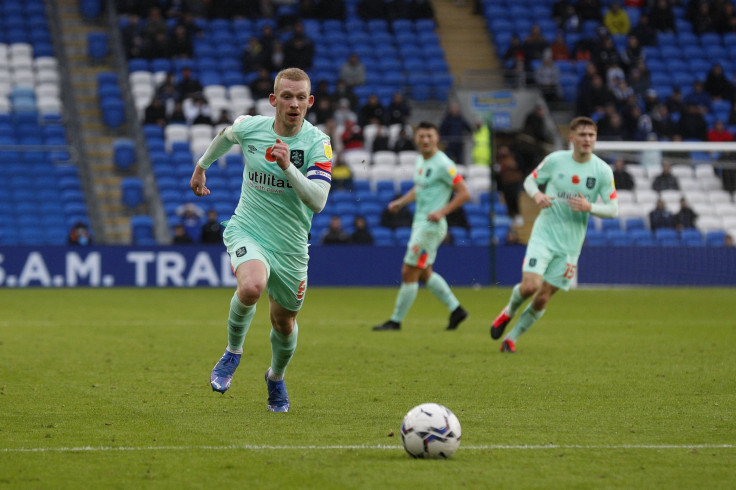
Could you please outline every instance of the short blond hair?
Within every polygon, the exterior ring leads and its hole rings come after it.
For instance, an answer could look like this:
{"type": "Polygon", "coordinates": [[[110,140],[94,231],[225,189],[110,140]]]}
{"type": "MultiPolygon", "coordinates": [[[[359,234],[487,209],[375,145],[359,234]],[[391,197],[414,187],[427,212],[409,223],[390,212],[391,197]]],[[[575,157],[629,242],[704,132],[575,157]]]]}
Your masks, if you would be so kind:
{"type": "Polygon", "coordinates": [[[287,68],[280,71],[277,75],[274,81],[274,93],[277,93],[277,89],[281,80],[285,79],[293,81],[307,81],[307,85],[308,91],[311,95],[311,81],[308,74],[301,69],[297,68],[287,68]]]}

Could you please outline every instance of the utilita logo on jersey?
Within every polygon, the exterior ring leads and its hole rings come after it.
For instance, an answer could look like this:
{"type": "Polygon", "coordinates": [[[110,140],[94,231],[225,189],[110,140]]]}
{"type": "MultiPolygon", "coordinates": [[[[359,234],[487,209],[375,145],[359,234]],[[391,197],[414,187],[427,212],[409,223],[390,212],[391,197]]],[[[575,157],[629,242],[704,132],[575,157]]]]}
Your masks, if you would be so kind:
{"type": "Polygon", "coordinates": [[[277,193],[283,193],[285,189],[293,187],[284,179],[281,179],[271,174],[255,171],[250,171],[248,174],[248,186],[268,192],[277,193]]]}

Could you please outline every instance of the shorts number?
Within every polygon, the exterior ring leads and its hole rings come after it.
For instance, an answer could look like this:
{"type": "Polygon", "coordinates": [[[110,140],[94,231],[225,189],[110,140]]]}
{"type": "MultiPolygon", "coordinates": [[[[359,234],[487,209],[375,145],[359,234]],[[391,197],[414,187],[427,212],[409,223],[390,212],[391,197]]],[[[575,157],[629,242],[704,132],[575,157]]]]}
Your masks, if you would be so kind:
{"type": "Polygon", "coordinates": [[[568,280],[572,280],[574,277],[577,265],[568,264],[566,264],[566,270],[563,276],[568,280]]]}

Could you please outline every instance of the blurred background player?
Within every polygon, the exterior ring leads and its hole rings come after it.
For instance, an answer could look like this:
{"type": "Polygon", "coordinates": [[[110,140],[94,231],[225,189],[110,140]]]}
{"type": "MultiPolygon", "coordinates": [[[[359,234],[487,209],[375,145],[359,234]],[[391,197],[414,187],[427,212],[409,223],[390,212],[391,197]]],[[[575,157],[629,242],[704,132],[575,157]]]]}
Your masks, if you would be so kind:
{"type": "Polygon", "coordinates": [[[499,339],[507,325],[527,298],[532,297],[532,301],[523,311],[515,326],[502,342],[501,352],[515,353],[516,339],[541,318],[552,295],[560,289],[567,291],[575,274],[578,260],[584,241],[590,213],[603,218],[612,218],[618,215],[618,204],[612,170],[606,162],[593,154],[597,131],[594,121],[586,117],[579,117],[571,120],[569,138],[574,150],[557,151],[548,155],[524,181],[524,189],[535,201],[541,211],[534,224],[523,262],[522,282],[514,286],[509,302],[493,322],[490,333],[493,339],[499,339]],[[544,193],[538,188],[542,183],[546,185],[544,193]],[[603,202],[596,203],[599,195],[603,202]]]}
{"type": "Polygon", "coordinates": [[[255,313],[257,303],[263,292],[267,292],[270,306],[272,361],[265,375],[268,392],[268,411],[287,412],[291,406],[284,382],[284,373],[296,349],[298,332],[296,317],[302,305],[307,287],[308,237],[312,216],[324,208],[330,187],[332,151],[328,137],[304,119],[307,111],[314,103],[309,76],[301,69],[291,68],[281,71],[276,77],[269,101],[276,110],[275,116],[242,116],[215,137],[195,168],[190,185],[196,196],[207,196],[210,192],[206,185],[205,170],[236,143],[242,147],[245,160],[244,180],[238,205],[226,226],[223,237],[237,280],[237,289],[230,303],[228,322],[228,343],[225,353],[213,369],[210,380],[213,390],[223,393],[229,388],[243,351],[244,340],[255,313]]]}
{"type": "Polygon", "coordinates": [[[402,268],[402,281],[397,297],[394,311],[389,320],[372,328],[376,330],[399,330],[401,322],[416,298],[419,280],[425,283],[431,292],[447,306],[451,313],[447,330],[454,330],[468,315],[467,311],[462,307],[445,280],[432,269],[439,246],[445,237],[448,228],[446,216],[461,207],[470,197],[468,189],[454,162],[443,152],[439,150],[439,133],[435,125],[427,122],[420,122],[414,137],[420,154],[417,158],[414,176],[414,186],[409,192],[388,204],[389,211],[395,213],[410,203],[416,201],[416,209],[412,225],[412,230],[402,268]],[[455,195],[450,198],[454,190],[455,195]]]}

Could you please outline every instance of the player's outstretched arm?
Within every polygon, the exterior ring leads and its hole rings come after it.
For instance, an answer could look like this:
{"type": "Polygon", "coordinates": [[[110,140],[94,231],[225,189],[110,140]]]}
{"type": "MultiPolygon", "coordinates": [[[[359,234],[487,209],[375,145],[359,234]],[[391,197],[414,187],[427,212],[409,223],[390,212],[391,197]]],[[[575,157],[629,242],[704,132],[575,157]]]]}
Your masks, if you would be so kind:
{"type": "Polygon", "coordinates": [[[398,212],[402,208],[410,203],[415,201],[416,196],[414,186],[409,192],[398,198],[392,201],[388,205],[388,210],[393,213],[398,212]]]}
{"type": "Polygon", "coordinates": [[[442,208],[438,210],[428,214],[427,219],[430,221],[436,222],[455,211],[471,198],[471,196],[467,186],[464,181],[460,180],[453,185],[453,190],[455,194],[451,200],[442,208]]]}

